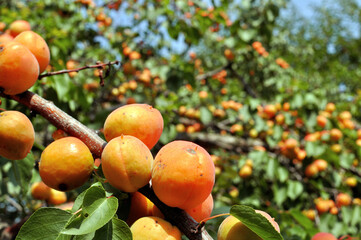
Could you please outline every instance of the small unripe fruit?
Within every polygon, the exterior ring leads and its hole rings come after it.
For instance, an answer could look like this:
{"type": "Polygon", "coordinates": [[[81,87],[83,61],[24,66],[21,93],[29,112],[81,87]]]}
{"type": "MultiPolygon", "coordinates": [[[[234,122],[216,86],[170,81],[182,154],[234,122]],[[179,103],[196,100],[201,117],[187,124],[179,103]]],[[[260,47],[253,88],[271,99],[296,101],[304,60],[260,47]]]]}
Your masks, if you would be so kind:
{"type": "Polygon", "coordinates": [[[306,217],[312,221],[314,221],[316,216],[316,211],[312,209],[307,209],[309,210],[303,210],[302,212],[306,217]]]}
{"type": "Polygon", "coordinates": [[[239,176],[242,178],[246,178],[252,175],[252,167],[248,165],[244,165],[240,170],[239,172],[239,176]]]}
{"type": "Polygon", "coordinates": [[[345,181],[346,185],[347,185],[351,187],[355,187],[357,184],[357,179],[354,177],[348,177],[348,179],[347,177],[345,181]]]}

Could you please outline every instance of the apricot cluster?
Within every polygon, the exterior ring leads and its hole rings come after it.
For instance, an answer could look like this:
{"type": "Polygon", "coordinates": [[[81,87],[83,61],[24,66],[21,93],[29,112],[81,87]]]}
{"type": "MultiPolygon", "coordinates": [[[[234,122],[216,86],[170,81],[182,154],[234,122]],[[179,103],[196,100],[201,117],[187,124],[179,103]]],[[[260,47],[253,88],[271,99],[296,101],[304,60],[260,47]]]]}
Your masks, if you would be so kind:
{"type": "Polygon", "coordinates": [[[29,23],[24,20],[18,20],[9,25],[9,29],[4,34],[0,35],[0,88],[5,94],[12,95],[22,93],[34,85],[38,78],[39,74],[43,72],[49,64],[50,58],[50,53],[48,45],[42,37],[36,33],[30,30],[31,28],[29,23]]]}
{"type": "MultiPolygon", "coordinates": [[[[150,235],[144,236],[145,231],[139,232],[139,224],[149,227],[149,231],[154,231],[151,235],[156,236],[160,234],[157,239],[163,234],[155,231],[163,228],[173,229],[170,224],[157,218],[164,215],[152,203],[137,191],[151,181],[154,192],[160,200],[169,206],[183,209],[191,215],[195,220],[200,221],[210,216],[213,206],[213,199],[211,193],[215,178],[215,170],[213,161],[207,151],[197,144],[187,141],[173,141],[162,147],[154,159],[150,150],[158,142],[163,130],[163,118],[158,110],[146,104],[129,104],[114,110],[107,118],[104,124],[104,136],[109,142],[105,147],[101,156],[102,168],[105,177],[112,186],[122,191],[132,193],[131,206],[128,223],[133,224],[132,229],[134,239],[153,239],[150,235]],[[155,225],[160,228],[151,227],[155,225]]],[[[173,236],[175,240],[180,238],[173,236]]]]}

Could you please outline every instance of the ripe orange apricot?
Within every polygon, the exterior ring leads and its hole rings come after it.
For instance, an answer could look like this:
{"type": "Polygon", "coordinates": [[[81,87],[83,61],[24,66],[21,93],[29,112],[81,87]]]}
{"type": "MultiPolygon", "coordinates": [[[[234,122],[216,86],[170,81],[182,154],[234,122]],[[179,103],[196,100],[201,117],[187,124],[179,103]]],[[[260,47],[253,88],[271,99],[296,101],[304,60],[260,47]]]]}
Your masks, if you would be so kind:
{"type": "Polygon", "coordinates": [[[47,200],[48,204],[55,205],[59,205],[65,203],[67,200],[67,196],[65,192],[60,191],[51,188],[50,193],[50,194],[47,200]]]}
{"type": "Polygon", "coordinates": [[[211,193],[215,179],[215,168],[211,157],[207,151],[202,147],[192,142],[179,140],[171,142],[161,148],[155,158],[152,173],[152,186],[157,197],[163,202],[169,206],[174,207],[178,207],[184,209],[189,209],[195,207],[203,202],[211,193]]]}
{"type": "Polygon", "coordinates": [[[36,58],[39,64],[39,73],[42,73],[46,68],[49,64],[50,60],[50,51],[48,46],[45,40],[38,34],[32,31],[25,31],[16,36],[14,40],[14,41],[18,42],[22,44],[28,48],[33,54],[36,58]]]}
{"type": "Polygon", "coordinates": [[[214,204],[212,195],[210,194],[205,201],[204,201],[199,205],[193,208],[189,209],[185,209],[185,210],[192,218],[198,222],[199,222],[205,219],[206,218],[210,217],[211,213],[212,213],[213,207],[214,204]]]}
{"type": "Polygon", "coordinates": [[[320,232],[316,234],[315,234],[312,238],[311,240],[337,240],[337,238],[333,235],[330,233],[320,232]]]}
{"type": "Polygon", "coordinates": [[[10,34],[4,33],[5,34],[1,34],[0,37],[0,44],[9,42],[13,40],[14,39],[10,34]]]}
{"type": "Polygon", "coordinates": [[[51,188],[47,186],[44,182],[40,181],[41,182],[36,182],[32,184],[31,189],[31,194],[34,199],[42,200],[46,200],[49,198],[51,190],[51,188]]]}
{"type": "Polygon", "coordinates": [[[104,127],[104,134],[107,141],[109,141],[116,137],[123,135],[131,135],[139,139],[150,149],[157,143],[162,133],[163,129],[163,119],[161,113],[156,109],[149,105],[145,104],[129,104],[131,105],[126,105],[119,108],[110,113],[105,122],[104,127]]]}
{"type": "Polygon", "coordinates": [[[5,111],[0,113],[0,155],[8,159],[13,160],[19,160],[25,158],[30,151],[34,143],[35,134],[33,126],[30,120],[23,113],[16,111],[5,111]]]}
{"type": "Polygon", "coordinates": [[[142,217],[151,216],[153,216],[153,211],[154,207],[156,207],[149,199],[140,193],[138,192],[134,192],[131,197],[131,203],[129,212],[128,217],[126,221],[129,226],[130,226],[137,220],[142,217]]]}
{"type": "Polygon", "coordinates": [[[102,163],[102,169],[106,179],[107,179],[112,186],[122,191],[129,192],[135,192],[140,188],[146,185],[150,181],[153,162],[153,157],[147,146],[137,138],[130,135],[123,135],[113,139],[107,144],[102,153],[101,159],[102,163]]]}
{"type": "Polygon", "coordinates": [[[339,207],[343,206],[347,206],[351,204],[352,202],[351,196],[349,194],[345,193],[339,193],[336,197],[336,205],[339,207]]]}
{"type": "Polygon", "coordinates": [[[9,32],[11,36],[15,37],[22,32],[25,31],[31,30],[31,28],[30,23],[25,20],[17,20],[13,22],[9,25],[9,32]]]}
{"type": "Polygon", "coordinates": [[[133,236],[133,240],[157,240],[161,239],[174,240],[181,240],[181,233],[178,228],[174,226],[165,220],[157,217],[144,217],[137,220],[130,228],[133,236]]]}
{"type": "Polygon", "coordinates": [[[13,95],[21,93],[25,91],[29,88],[34,85],[38,77],[39,73],[39,65],[35,57],[26,46],[12,40],[11,42],[0,44],[0,88],[3,88],[5,94],[13,95]]]}
{"type": "Polygon", "coordinates": [[[39,173],[44,183],[50,187],[62,191],[69,191],[83,185],[87,181],[91,174],[94,166],[93,156],[87,146],[80,140],[74,137],[65,137],[53,142],[45,148],[41,155],[39,166],[39,173]]]}

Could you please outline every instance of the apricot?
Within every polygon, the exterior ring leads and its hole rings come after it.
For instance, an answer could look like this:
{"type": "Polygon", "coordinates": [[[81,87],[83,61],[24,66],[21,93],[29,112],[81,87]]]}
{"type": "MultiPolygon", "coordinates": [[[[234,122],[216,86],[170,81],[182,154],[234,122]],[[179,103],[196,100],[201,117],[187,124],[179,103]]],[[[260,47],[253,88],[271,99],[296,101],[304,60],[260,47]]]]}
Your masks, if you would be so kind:
{"type": "Polygon", "coordinates": [[[311,177],[313,177],[318,174],[319,170],[319,168],[316,164],[312,163],[308,165],[305,169],[305,175],[310,178],[311,177]]]}
{"type": "Polygon", "coordinates": [[[260,210],[255,210],[255,212],[260,214],[264,216],[272,225],[276,230],[278,232],[280,232],[280,229],[278,224],[267,212],[260,210]]]}
{"type": "Polygon", "coordinates": [[[335,141],[337,141],[342,138],[343,134],[342,133],[339,129],[334,128],[330,130],[330,138],[335,141]]]}
{"type": "Polygon", "coordinates": [[[105,122],[104,127],[104,134],[107,141],[109,141],[116,137],[123,135],[131,135],[139,139],[150,149],[157,143],[162,133],[163,129],[163,119],[161,113],[156,109],[149,105],[145,104],[129,104],[131,105],[126,105],[119,108],[110,113],[105,122]]]}
{"type": "Polygon", "coordinates": [[[322,128],[324,128],[326,126],[327,122],[327,118],[321,115],[318,115],[316,121],[317,119],[317,125],[321,127],[322,128]]]}
{"type": "Polygon", "coordinates": [[[69,191],[83,185],[88,179],[93,171],[94,163],[93,157],[87,146],[80,140],[74,137],[65,137],[53,142],[45,148],[41,155],[39,166],[39,173],[44,183],[50,187],[62,191],[69,191]]]}
{"type": "Polygon", "coordinates": [[[241,178],[247,178],[252,175],[252,167],[248,165],[244,165],[239,171],[238,173],[241,178]]]}
{"type": "Polygon", "coordinates": [[[34,199],[43,200],[47,200],[49,197],[51,192],[51,188],[47,186],[44,182],[40,181],[41,182],[36,182],[32,184],[31,189],[31,194],[34,199]]]}
{"type": "Polygon", "coordinates": [[[13,160],[19,160],[25,158],[30,151],[34,143],[35,134],[33,126],[30,120],[23,113],[16,111],[5,111],[0,113],[0,155],[8,159],[13,160]]]}
{"type": "Polygon", "coordinates": [[[140,188],[146,185],[150,181],[153,162],[153,157],[148,147],[136,137],[129,135],[123,135],[113,139],[107,144],[102,153],[101,159],[102,163],[102,169],[106,179],[107,179],[112,186],[122,191],[129,192],[135,192],[140,188]]]}
{"type": "Polygon", "coordinates": [[[137,220],[130,228],[133,236],[133,240],[157,240],[161,239],[172,240],[181,240],[181,233],[178,228],[174,226],[165,220],[157,217],[144,217],[137,220]]]}
{"type": "Polygon", "coordinates": [[[345,193],[339,193],[336,197],[336,203],[338,207],[345,206],[347,206],[351,204],[352,202],[351,196],[349,194],[345,193]]]}
{"type": "Polygon", "coordinates": [[[14,39],[10,34],[4,33],[5,34],[1,34],[0,37],[0,44],[9,42],[13,40],[14,39]]]}
{"type": "Polygon", "coordinates": [[[29,88],[34,85],[37,80],[39,73],[39,65],[35,57],[26,46],[12,40],[11,42],[0,44],[0,88],[2,88],[5,94],[12,95],[18,94],[24,92],[29,88]]]}
{"type": "Polygon", "coordinates": [[[49,64],[50,60],[50,51],[48,46],[46,42],[41,36],[36,33],[32,31],[24,31],[17,36],[15,37],[14,41],[18,42],[22,44],[28,48],[33,54],[36,58],[38,62],[39,66],[39,73],[42,73],[46,68],[49,64]]]}
{"type": "Polygon", "coordinates": [[[312,239],[310,240],[337,240],[337,238],[333,235],[330,233],[321,232],[316,234],[312,237],[312,239]]]}
{"type": "Polygon", "coordinates": [[[328,163],[326,160],[322,159],[318,159],[314,161],[313,164],[316,165],[316,166],[318,170],[319,171],[323,171],[327,169],[328,163]]]}
{"type": "Polygon", "coordinates": [[[25,20],[17,20],[13,22],[9,25],[9,32],[11,36],[15,37],[22,32],[26,31],[31,30],[31,28],[30,23],[25,20]]]}
{"type": "Polygon", "coordinates": [[[60,191],[51,188],[50,193],[50,194],[47,200],[48,204],[55,205],[59,205],[65,203],[67,200],[67,196],[65,192],[60,191]]]}
{"type": "MultiPolygon", "coordinates": [[[[262,240],[262,238],[260,237],[250,229],[234,216],[229,216],[222,222],[218,230],[217,237],[218,240],[251,240],[249,239],[256,240],[262,240]]],[[[274,227],[275,227],[276,231],[280,232],[279,226],[278,225],[271,216],[264,212],[259,210],[256,210],[257,213],[261,214],[269,220],[274,227]]]]}
{"type": "Polygon", "coordinates": [[[192,218],[198,222],[199,222],[205,219],[206,218],[210,217],[211,213],[212,213],[213,207],[214,204],[212,195],[210,194],[205,201],[204,201],[199,205],[193,208],[189,209],[185,209],[185,210],[192,218]]]}
{"type": "Polygon", "coordinates": [[[157,207],[146,197],[140,193],[138,192],[134,192],[131,196],[131,203],[129,212],[128,217],[126,221],[129,226],[130,226],[137,220],[142,217],[151,216],[153,216],[153,209],[157,207]]]}
{"type": "Polygon", "coordinates": [[[215,168],[211,157],[207,151],[202,147],[192,142],[179,140],[171,142],[161,148],[155,158],[152,173],[152,185],[155,193],[160,200],[169,206],[174,207],[178,207],[184,209],[189,209],[195,207],[203,202],[211,193],[215,179],[215,168]]]}

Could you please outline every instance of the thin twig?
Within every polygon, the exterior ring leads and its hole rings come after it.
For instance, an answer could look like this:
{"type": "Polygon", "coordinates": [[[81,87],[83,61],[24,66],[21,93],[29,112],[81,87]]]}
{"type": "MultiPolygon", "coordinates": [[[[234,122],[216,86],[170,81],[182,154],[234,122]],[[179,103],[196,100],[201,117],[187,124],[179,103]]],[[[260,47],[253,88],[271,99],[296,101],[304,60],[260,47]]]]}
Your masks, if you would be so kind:
{"type": "Polygon", "coordinates": [[[226,69],[230,69],[230,67],[232,63],[233,62],[230,62],[225,65],[213,70],[203,74],[196,76],[196,80],[198,81],[209,78],[221,71],[226,69]]]}
{"type": "Polygon", "coordinates": [[[72,72],[78,72],[82,70],[94,68],[103,69],[103,67],[107,66],[110,67],[110,66],[115,64],[116,65],[120,64],[120,61],[111,61],[113,62],[94,64],[96,65],[88,65],[78,68],[73,69],[63,70],[52,72],[50,72],[39,75],[38,79],[41,80],[42,78],[57,75],[64,74],[72,72]]]}
{"type": "Polygon", "coordinates": [[[253,98],[257,98],[257,95],[253,89],[248,85],[243,77],[237,73],[234,69],[230,68],[231,72],[234,76],[240,80],[244,88],[244,89],[248,95],[252,96],[253,98]]]}

